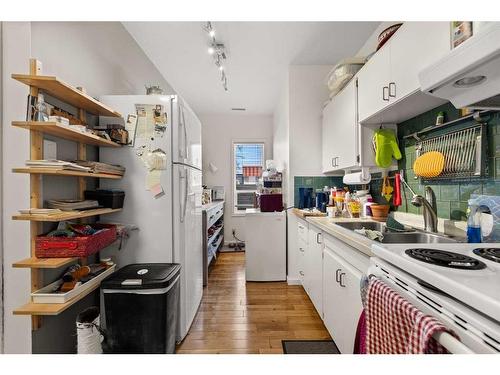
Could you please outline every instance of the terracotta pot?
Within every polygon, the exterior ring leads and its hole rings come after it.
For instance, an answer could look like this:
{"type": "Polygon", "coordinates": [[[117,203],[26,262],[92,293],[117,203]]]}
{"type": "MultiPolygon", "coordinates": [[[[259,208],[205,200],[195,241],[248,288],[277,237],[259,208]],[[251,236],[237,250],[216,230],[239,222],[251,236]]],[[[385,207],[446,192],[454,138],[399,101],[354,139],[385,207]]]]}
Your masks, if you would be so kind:
{"type": "Polygon", "coordinates": [[[372,204],[370,207],[372,211],[373,219],[377,221],[386,221],[389,212],[390,206],[388,205],[376,204],[372,204]]]}

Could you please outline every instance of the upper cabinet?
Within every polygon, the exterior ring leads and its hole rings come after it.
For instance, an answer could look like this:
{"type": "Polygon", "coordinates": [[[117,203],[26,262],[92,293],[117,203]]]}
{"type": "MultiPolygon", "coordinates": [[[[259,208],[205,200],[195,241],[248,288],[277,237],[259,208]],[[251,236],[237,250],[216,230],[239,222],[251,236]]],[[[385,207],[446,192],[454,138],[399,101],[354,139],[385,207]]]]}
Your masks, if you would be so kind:
{"type": "Polygon", "coordinates": [[[322,139],[323,145],[322,151],[323,169],[323,173],[333,172],[337,170],[341,170],[353,167],[357,165],[359,159],[358,154],[358,131],[357,94],[356,79],[352,79],[340,93],[335,96],[332,100],[325,108],[323,114],[323,135],[322,139]]]}
{"type": "Polygon", "coordinates": [[[372,57],[357,75],[358,79],[359,121],[365,124],[387,122],[393,123],[403,121],[438,105],[444,101],[432,97],[421,92],[417,74],[425,67],[440,58],[450,50],[450,24],[446,22],[408,22],[403,24],[390,40],[378,51],[372,57]]]}

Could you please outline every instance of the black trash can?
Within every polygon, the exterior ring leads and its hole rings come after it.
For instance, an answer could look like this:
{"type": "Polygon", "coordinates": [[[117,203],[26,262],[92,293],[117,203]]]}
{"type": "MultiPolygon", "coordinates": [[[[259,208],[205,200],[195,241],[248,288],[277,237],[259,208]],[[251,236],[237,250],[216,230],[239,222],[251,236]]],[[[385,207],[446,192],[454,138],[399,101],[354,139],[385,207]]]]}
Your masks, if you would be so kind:
{"type": "Polygon", "coordinates": [[[180,292],[180,285],[179,280],[181,265],[172,263],[151,263],[147,264],[132,264],[124,267],[108,277],[101,283],[104,299],[104,303],[106,334],[106,344],[104,348],[104,353],[175,353],[175,341],[178,322],[178,315],[180,292]]]}

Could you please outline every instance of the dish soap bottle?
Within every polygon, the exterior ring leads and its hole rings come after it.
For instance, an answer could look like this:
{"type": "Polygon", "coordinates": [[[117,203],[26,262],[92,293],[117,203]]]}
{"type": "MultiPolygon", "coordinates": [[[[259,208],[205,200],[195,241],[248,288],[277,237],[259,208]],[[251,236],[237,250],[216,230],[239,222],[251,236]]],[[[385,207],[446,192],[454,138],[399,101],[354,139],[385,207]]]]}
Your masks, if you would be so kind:
{"type": "Polygon", "coordinates": [[[480,221],[481,217],[481,213],[477,204],[473,200],[469,200],[469,215],[467,223],[467,237],[468,243],[481,243],[481,226],[480,221]]]}

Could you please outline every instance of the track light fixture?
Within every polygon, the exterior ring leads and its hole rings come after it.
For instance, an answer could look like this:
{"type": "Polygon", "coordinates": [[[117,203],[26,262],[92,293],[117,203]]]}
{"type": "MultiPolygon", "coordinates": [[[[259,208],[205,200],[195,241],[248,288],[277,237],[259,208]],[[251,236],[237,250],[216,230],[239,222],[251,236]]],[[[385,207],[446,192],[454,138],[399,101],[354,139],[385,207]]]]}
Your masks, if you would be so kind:
{"type": "Polygon", "coordinates": [[[205,26],[203,26],[203,30],[207,33],[210,40],[210,44],[208,48],[208,54],[212,56],[215,64],[220,72],[221,78],[221,82],[225,91],[228,91],[227,82],[227,77],[225,71],[224,62],[227,58],[224,44],[219,42],[215,38],[216,32],[211,23],[212,22],[207,22],[205,26]]]}

